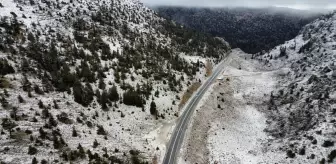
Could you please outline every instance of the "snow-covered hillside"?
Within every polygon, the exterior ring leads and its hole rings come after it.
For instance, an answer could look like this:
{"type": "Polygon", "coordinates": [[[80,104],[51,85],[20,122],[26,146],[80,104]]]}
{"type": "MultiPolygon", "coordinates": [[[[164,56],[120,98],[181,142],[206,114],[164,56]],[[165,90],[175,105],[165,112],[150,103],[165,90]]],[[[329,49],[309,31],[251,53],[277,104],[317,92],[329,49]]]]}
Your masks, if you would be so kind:
{"type": "Polygon", "coordinates": [[[333,163],[336,155],[335,141],[336,127],[335,121],[336,115],[336,55],[336,12],[326,15],[304,27],[299,36],[273,49],[272,51],[262,54],[255,55],[254,58],[265,64],[265,67],[269,69],[288,68],[288,73],[279,77],[278,89],[274,90],[269,99],[267,112],[268,118],[266,131],[275,138],[274,143],[278,142],[278,148],[287,153],[288,161],[306,163],[333,163]]]}
{"type": "Polygon", "coordinates": [[[259,163],[336,163],[336,69],[336,12],[324,16],[309,24],[302,29],[299,36],[269,51],[256,54],[247,54],[239,50],[234,49],[225,60],[229,61],[223,71],[222,78],[212,85],[212,90],[207,91],[208,96],[204,98],[204,103],[199,106],[195,113],[192,125],[190,125],[186,141],[183,146],[180,157],[179,163],[217,163],[221,164],[234,163],[248,163],[252,164],[259,163]]]}
{"type": "Polygon", "coordinates": [[[180,97],[187,88],[195,82],[202,81],[205,77],[205,63],[207,59],[215,63],[222,59],[229,48],[226,42],[219,38],[212,38],[181,27],[160,17],[136,0],[115,0],[111,1],[95,0],[6,0],[0,2],[0,121],[0,161],[7,163],[53,163],[71,161],[75,163],[86,163],[90,161],[96,163],[134,163],[157,162],[164,153],[164,143],[158,141],[156,131],[168,120],[174,120],[179,114],[180,97]]]}

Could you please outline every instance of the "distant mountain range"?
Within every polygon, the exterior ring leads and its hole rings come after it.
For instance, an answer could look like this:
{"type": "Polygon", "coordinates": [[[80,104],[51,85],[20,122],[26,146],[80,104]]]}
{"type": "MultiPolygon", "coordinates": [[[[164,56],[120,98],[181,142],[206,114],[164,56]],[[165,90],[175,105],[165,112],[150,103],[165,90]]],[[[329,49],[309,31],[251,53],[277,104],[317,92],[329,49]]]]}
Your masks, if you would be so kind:
{"type": "Polygon", "coordinates": [[[299,32],[302,27],[320,16],[322,13],[302,10],[298,10],[287,8],[279,8],[275,7],[265,8],[196,8],[174,7],[154,7],[155,10],[162,16],[168,19],[171,19],[183,25],[196,30],[208,33],[214,36],[223,37],[228,41],[233,48],[239,47],[244,51],[250,53],[256,53],[264,50],[268,50],[279,44],[281,44],[285,41],[294,38],[299,32]]]}

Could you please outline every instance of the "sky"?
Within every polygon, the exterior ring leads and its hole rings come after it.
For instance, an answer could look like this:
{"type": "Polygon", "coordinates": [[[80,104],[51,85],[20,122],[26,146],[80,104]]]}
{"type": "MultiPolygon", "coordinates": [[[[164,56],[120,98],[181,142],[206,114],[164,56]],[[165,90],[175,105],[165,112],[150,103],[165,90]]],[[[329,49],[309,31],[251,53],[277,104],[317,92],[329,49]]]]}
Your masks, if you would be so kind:
{"type": "Polygon", "coordinates": [[[145,4],[152,6],[164,5],[175,6],[180,6],[201,7],[267,7],[272,6],[281,7],[285,7],[297,9],[336,9],[336,0],[139,0],[141,1],[145,4]]]}

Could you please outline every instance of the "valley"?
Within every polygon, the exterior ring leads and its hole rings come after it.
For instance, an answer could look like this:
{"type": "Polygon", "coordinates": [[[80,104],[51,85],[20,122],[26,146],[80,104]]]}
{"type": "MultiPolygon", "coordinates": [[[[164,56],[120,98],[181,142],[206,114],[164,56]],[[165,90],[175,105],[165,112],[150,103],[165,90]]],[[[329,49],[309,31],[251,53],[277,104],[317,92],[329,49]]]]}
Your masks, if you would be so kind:
{"type": "MultiPolygon", "coordinates": [[[[336,13],[306,15],[303,11],[286,10],[294,13],[285,15],[263,10],[233,10],[228,12],[224,10],[190,9],[187,13],[208,12],[213,15],[208,21],[230,18],[230,23],[221,23],[213,28],[226,36],[210,34],[206,31],[191,27],[173,19],[161,17],[158,13],[137,0],[6,0],[0,2],[0,164],[93,163],[144,164],[173,163],[184,164],[205,163],[215,164],[238,163],[246,164],[265,163],[336,163],[335,139],[336,129],[336,13]],[[240,24],[237,18],[246,19],[250,15],[255,21],[243,25],[252,27],[243,31],[236,29],[240,24]],[[229,31],[242,32],[238,35],[229,31]],[[230,17],[234,13],[239,17],[230,17]]],[[[202,21],[201,16],[196,18],[182,18],[195,23],[210,23],[202,21]]]]}

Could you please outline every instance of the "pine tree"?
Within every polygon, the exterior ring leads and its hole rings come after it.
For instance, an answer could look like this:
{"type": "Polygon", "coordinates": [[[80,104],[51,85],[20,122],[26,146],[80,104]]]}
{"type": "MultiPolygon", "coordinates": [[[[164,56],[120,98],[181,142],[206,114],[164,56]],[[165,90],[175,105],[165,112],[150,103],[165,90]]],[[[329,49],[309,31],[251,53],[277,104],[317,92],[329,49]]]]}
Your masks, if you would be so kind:
{"type": "Polygon", "coordinates": [[[15,73],[15,71],[11,65],[9,65],[8,61],[5,59],[0,59],[0,75],[2,76],[8,74],[15,73]]]}
{"type": "Polygon", "coordinates": [[[104,90],[106,86],[106,85],[103,78],[101,76],[99,80],[99,86],[98,84],[99,89],[100,89],[104,90]]]}
{"type": "Polygon", "coordinates": [[[19,95],[18,98],[19,103],[24,103],[25,102],[21,95],[19,95]]]}
{"type": "Polygon", "coordinates": [[[40,100],[38,104],[39,106],[39,108],[43,109],[44,107],[44,105],[42,101],[40,100]]]}
{"type": "Polygon", "coordinates": [[[56,136],[54,136],[53,141],[53,145],[55,149],[59,149],[63,146],[62,145],[56,136]]]}
{"type": "Polygon", "coordinates": [[[106,90],[104,90],[101,96],[101,98],[100,102],[103,109],[107,109],[107,105],[108,101],[109,97],[108,99],[108,94],[106,90]]]}
{"type": "Polygon", "coordinates": [[[109,100],[113,102],[120,100],[119,99],[119,95],[117,89],[117,87],[113,84],[112,88],[109,89],[109,100]]]}
{"type": "Polygon", "coordinates": [[[93,144],[93,148],[97,148],[99,144],[97,140],[95,139],[94,143],[93,144]]]}
{"type": "Polygon", "coordinates": [[[48,161],[44,159],[42,159],[41,162],[41,164],[48,164],[48,161]]]}
{"type": "Polygon", "coordinates": [[[77,137],[78,135],[76,130],[74,126],[72,129],[72,137],[77,137]]]}
{"type": "Polygon", "coordinates": [[[43,95],[44,93],[40,88],[39,86],[35,85],[34,86],[34,90],[36,94],[43,95]]]}
{"type": "Polygon", "coordinates": [[[38,164],[38,162],[35,156],[32,160],[32,164],[38,164]]]}
{"type": "Polygon", "coordinates": [[[80,145],[82,144],[78,144],[78,147],[77,147],[80,158],[82,158],[82,159],[86,157],[85,151],[84,150],[82,146],[80,145]]]}
{"type": "Polygon", "coordinates": [[[47,134],[46,133],[43,129],[42,126],[39,130],[40,136],[40,138],[45,139],[47,134]]]}
{"type": "Polygon", "coordinates": [[[106,135],[107,134],[104,128],[102,127],[104,126],[99,126],[98,124],[97,128],[98,126],[97,133],[99,135],[106,135]]]}
{"type": "Polygon", "coordinates": [[[57,126],[57,122],[52,115],[50,115],[49,120],[49,125],[53,126],[51,127],[56,127],[57,126]]]}
{"type": "Polygon", "coordinates": [[[84,86],[79,82],[77,81],[74,85],[73,90],[74,98],[77,103],[81,104],[86,107],[90,104],[93,100],[94,93],[92,88],[90,84],[88,83],[84,86]]]}
{"type": "Polygon", "coordinates": [[[157,111],[155,102],[153,100],[150,105],[150,113],[155,116],[157,115],[157,111]]]}
{"type": "Polygon", "coordinates": [[[33,146],[29,146],[28,150],[28,154],[31,155],[33,155],[37,153],[37,149],[34,147],[33,146]]]}
{"type": "Polygon", "coordinates": [[[114,72],[115,81],[116,83],[120,83],[120,75],[118,71],[120,69],[116,69],[114,72]]]}
{"type": "Polygon", "coordinates": [[[61,156],[62,157],[64,161],[68,161],[69,159],[68,158],[68,154],[65,152],[63,152],[61,156]]]}
{"type": "Polygon", "coordinates": [[[53,101],[54,105],[55,110],[56,109],[60,109],[58,103],[57,105],[57,101],[55,100],[53,101]]]}

